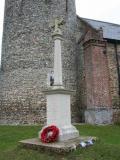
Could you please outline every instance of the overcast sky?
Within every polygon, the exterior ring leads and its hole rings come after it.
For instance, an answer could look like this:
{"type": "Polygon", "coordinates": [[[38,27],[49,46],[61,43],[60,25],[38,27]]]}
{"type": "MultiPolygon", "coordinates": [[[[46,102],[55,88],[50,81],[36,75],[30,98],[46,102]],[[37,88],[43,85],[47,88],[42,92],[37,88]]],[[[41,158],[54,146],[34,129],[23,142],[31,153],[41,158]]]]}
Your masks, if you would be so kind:
{"type": "MultiPolygon", "coordinates": [[[[77,14],[82,17],[93,19],[104,21],[120,24],[120,0],[76,0],[76,4],[77,14]]],[[[3,22],[4,6],[4,1],[6,0],[0,0],[0,47],[1,45],[2,34],[3,26],[3,22]]],[[[1,46],[0,49],[1,51],[1,46]]]]}
{"type": "Polygon", "coordinates": [[[104,21],[120,24],[120,0],[76,0],[76,4],[77,14],[82,17],[93,19],[104,21]]]}

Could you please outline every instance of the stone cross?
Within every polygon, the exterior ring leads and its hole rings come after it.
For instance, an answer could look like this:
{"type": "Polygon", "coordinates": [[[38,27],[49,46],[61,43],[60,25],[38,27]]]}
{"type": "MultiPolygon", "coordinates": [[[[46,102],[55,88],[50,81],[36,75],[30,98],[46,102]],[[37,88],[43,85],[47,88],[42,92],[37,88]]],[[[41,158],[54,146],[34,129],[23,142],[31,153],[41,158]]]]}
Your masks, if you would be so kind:
{"type": "Polygon", "coordinates": [[[55,31],[57,31],[62,24],[63,26],[63,19],[58,20],[60,19],[55,19],[55,31]]]}
{"type": "Polygon", "coordinates": [[[57,19],[59,18],[56,18],[54,23],[52,23],[51,22],[50,27],[55,28],[55,31],[57,31],[61,28],[59,27],[64,24],[64,19],[63,18],[57,19]]]}
{"type": "Polygon", "coordinates": [[[55,29],[53,35],[52,34],[54,41],[54,82],[53,87],[43,92],[46,94],[47,102],[47,126],[49,126],[53,124],[57,126],[59,129],[59,134],[58,141],[68,141],[72,139],[78,139],[79,135],[79,133],[75,127],[71,124],[71,116],[70,101],[70,97],[73,92],[74,91],[67,90],[63,87],[62,76],[62,55],[61,57],[62,50],[62,46],[61,41],[63,40],[63,36],[61,31],[60,26],[61,25],[63,24],[63,20],[61,21],[57,20],[55,20],[55,24],[53,26],[55,29]]]}

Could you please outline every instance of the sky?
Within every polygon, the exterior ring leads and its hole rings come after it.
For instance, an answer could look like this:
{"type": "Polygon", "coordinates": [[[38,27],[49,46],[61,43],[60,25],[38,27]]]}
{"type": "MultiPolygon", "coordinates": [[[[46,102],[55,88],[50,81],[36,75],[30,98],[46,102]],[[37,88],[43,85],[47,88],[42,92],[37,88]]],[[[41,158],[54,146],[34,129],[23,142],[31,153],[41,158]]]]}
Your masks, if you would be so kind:
{"type": "Polygon", "coordinates": [[[77,14],[81,17],[93,19],[104,21],[120,24],[120,0],[76,0],[76,6],[77,14]]]}
{"type": "MultiPolygon", "coordinates": [[[[98,20],[120,24],[120,0],[76,0],[76,8],[77,14],[81,17],[93,19],[98,20]]],[[[0,54],[1,56],[1,51],[2,37],[3,25],[4,9],[4,1],[6,0],[0,0],[0,54]]]]}

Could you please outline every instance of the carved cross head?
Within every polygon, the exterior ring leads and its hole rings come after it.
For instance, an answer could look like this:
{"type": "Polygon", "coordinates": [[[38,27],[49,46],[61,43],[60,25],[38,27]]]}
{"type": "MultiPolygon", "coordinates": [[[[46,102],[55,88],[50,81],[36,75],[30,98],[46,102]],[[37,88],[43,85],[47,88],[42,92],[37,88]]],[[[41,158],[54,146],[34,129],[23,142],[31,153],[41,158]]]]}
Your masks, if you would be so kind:
{"type": "Polygon", "coordinates": [[[56,18],[55,21],[50,24],[50,27],[55,28],[55,32],[56,31],[60,30],[60,25],[61,27],[64,23],[64,19],[62,18],[56,18]]]}

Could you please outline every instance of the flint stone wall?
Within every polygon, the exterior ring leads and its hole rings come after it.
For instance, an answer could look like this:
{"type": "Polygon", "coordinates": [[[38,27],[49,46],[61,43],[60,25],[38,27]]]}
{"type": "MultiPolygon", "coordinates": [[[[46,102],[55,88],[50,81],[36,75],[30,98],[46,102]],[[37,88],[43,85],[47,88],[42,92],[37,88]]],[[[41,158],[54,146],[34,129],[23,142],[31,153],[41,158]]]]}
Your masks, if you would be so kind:
{"type": "MultiPolygon", "coordinates": [[[[62,28],[64,39],[62,43],[63,77],[64,86],[69,89],[76,90],[76,43],[75,39],[76,25],[76,21],[75,0],[65,1],[67,0],[49,0],[51,1],[43,0],[6,0],[5,8],[4,29],[3,37],[2,54],[2,63],[0,75],[0,123],[5,124],[25,124],[44,123],[46,118],[46,100],[44,95],[42,92],[47,86],[47,74],[53,71],[53,49],[54,43],[52,38],[53,28],[49,27],[53,24],[55,18],[63,18],[65,22],[62,28]]],[[[77,120],[76,112],[76,91],[75,94],[72,98],[72,120],[75,121],[77,120]]]]}
{"type": "Polygon", "coordinates": [[[120,76],[119,78],[120,74],[120,44],[115,45],[115,43],[109,43],[111,42],[107,43],[107,50],[108,64],[110,79],[110,88],[112,101],[112,105],[116,110],[116,108],[120,108],[120,95],[119,95],[120,90],[119,86],[120,88],[120,76]]]}

